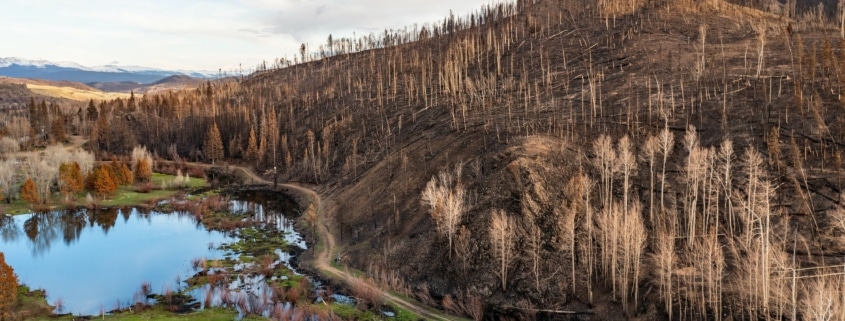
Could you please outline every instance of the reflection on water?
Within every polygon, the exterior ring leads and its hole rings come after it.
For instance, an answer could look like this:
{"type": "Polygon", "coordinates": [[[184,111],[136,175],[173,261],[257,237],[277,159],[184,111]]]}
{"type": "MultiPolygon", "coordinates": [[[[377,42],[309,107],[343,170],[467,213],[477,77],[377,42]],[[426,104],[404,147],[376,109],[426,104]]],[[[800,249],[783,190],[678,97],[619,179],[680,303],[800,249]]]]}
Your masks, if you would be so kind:
{"type": "MultiPolygon", "coordinates": [[[[83,209],[43,212],[13,217],[4,216],[0,222],[0,232],[4,243],[14,242],[24,234],[29,240],[33,256],[39,256],[49,251],[51,246],[61,238],[64,245],[70,245],[79,239],[83,231],[87,228],[91,230],[100,230],[105,236],[114,227],[119,216],[123,217],[123,223],[127,223],[133,214],[150,222],[150,211],[144,213],[136,209],[128,210],[123,210],[115,208],[92,210],[83,209]]],[[[182,215],[186,219],[191,219],[190,215],[176,213],[172,215],[182,215]]]]}
{"type": "Polygon", "coordinates": [[[15,220],[10,216],[2,216],[0,219],[0,237],[2,237],[3,243],[11,242],[17,239],[22,233],[21,229],[15,224],[15,220]]]}
{"type": "MultiPolygon", "coordinates": [[[[66,311],[78,315],[94,315],[145,300],[140,292],[164,293],[184,288],[184,280],[199,272],[195,262],[225,257],[226,253],[217,249],[222,244],[236,241],[233,237],[217,232],[208,232],[194,215],[180,212],[166,214],[140,209],[106,209],[94,210],[81,209],[48,212],[0,218],[0,250],[19,275],[21,281],[33,287],[46,289],[51,303],[61,299],[66,311]],[[144,283],[150,284],[146,291],[140,291],[144,283]]],[[[234,306],[240,311],[268,315],[272,310],[289,311],[293,306],[280,300],[263,275],[243,272],[225,286],[217,287],[206,285],[187,291],[204,304],[234,306]]],[[[307,248],[304,240],[294,229],[294,220],[285,215],[295,212],[296,204],[291,200],[273,195],[249,194],[229,202],[229,211],[240,215],[245,221],[257,223],[266,229],[282,232],[287,243],[303,249],[307,248]]],[[[291,254],[277,248],[277,259],[270,263],[270,268],[283,264],[298,274],[290,265],[291,254]]],[[[249,270],[254,263],[238,263],[234,269],[238,272],[249,270]]],[[[220,269],[209,268],[206,273],[223,273],[220,269]]]]}
{"type": "Polygon", "coordinates": [[[15,270],[22,282],[33,287],[46,289],[51,303],[61,299],[68,312],[79,314],[98,314],[102,310],[109,311],[118,306],[127,306],[143,282],[150,282],[153,292],[161,293],[168,289],[179,289],[182,285],[178,279],[192,274],[191,261],[196,258],[221,258],[223,253],[215,249],[222,243],[227,243],[234,240],[220,232],[207,231],[195,221],[193,215],[176,213],[170,214],[113,209],[91,211],[83,210],[57,211],[1,218],[0,223],[0,252],[4,252],[7,261],[15,270]]]}

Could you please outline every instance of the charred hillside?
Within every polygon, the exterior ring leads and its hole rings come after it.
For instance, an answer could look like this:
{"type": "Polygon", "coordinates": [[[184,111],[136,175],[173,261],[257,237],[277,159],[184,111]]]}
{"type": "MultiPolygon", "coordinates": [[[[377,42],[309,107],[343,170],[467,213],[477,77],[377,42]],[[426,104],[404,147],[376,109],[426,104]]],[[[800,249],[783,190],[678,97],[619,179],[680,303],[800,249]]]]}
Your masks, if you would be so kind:
{"type": "Polygon", "coordinates": [[[752,7],[721,1],[523,1],[488,6],[463,17],[449,16],[442,22],[355,39],[331,39],[317,48],[304,46],[298,57],[278,60],[247,78],[210,83],[198,90],[148,96],[133,102],[113,101],[91,126],[94,147],[107,154],[128,143],[108,142],[118,135],[96,134],[114,122],[128,125],[125,142],[142,142],[163,157],[252,164],[267,175],[314,184],[332,203],[329,224],[344,246],[340,259],[419,299],[471,317],[482,306],[488,318],[565,318],[554,311],[593,311],[601,319],[807,319],[815,315],[845,315],[845,302],[833,300],[827,309],[822,305],[845,281],[841,274],[845,215],[842,207],[843,87],[845,83],[845,43],[826,16],[792,10],[788,6],[752,7]]]}

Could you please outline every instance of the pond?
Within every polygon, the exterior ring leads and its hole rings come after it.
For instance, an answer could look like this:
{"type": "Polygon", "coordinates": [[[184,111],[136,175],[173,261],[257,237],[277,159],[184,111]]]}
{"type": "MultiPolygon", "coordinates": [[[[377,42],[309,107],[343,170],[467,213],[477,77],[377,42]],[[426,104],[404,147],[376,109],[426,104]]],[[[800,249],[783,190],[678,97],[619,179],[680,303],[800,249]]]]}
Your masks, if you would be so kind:
{"type": "Polygon", "coordinates": [[[49,304],[62,302],[63,310],[58,312],[88,315],[95,315],[131,304],[144,283],[148,282],[153,292],[177,291],[183,284],[181,280],[193,274],[192,261],[198,258],[218,258],[224,255],[218,246],[235,240],[223,233],[207,230],[190,215],[179,213],[140,212],[136,209],[105,209],[92,211],[84,210],[57,211],[0,218],[0,252],[4,252],[7,263],[13,267],[21,282],[33,288],[42,288],[47,291],[49,304]]]}
{"type": "Polygon", "coordinates": [[[306,249],[305,241],[293,228],[297,205],[291,199],[268,193],[246,193],[237,195],[231,201],[227,198],[206,199],[198,203],[181,200],[162,201],[159,207],[168,209],[167,213],[137,208],[57,211],[11,216],[0,216],[0,249],[23,283],[33,288],[45,289],[51,305],[61,301],[62,310],[57,312],[78,315],[96,315],[140,303],[155,303],[144,294],[187,293],[199,302],[193,308],[209,305],[235,307],[242,313],[268,314],[270,309],[290,309],[290,304],[277,305],[271,295],[280,286],[304,278],[290,266],[291,253],[306,249]],[[272,273],[262,275],[251,271],[260,269],[257,253],[261,253],[272,273]],[[217,208],[202,215],[184,209],[197,206],[217,208]],[[209,281],[213,279],[221,279],[223,284],[209,281]],[[268,302],[254,304],[259,298],[268,302]]]}

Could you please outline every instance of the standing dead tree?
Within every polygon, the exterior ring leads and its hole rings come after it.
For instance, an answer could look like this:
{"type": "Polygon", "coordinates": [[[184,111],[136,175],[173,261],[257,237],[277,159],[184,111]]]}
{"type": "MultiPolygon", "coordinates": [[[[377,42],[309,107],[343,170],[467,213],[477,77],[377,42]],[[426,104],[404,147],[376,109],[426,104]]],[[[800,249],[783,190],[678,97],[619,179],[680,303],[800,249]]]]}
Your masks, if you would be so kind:
{"type": "Polygon", "coordinates": [[[465,202],[465,190],[460,181],[460,177],[462,172],[462,167],[459,163],[454,172],[442,171],[436,176],[429,181],[423,191],[421,199],[423,205],[429,207],[429,211],[436,224],[438,232],[447,237],[449,245],[449,256],[451,257],[453,240],[464,212],[465,202]]]}
{"type": "Polygon", "coordinates": [[[492,210],[492,219],[490,229],[490,235],[494,257],[499,261],[499,269],[498,273],[500,277],[502,289],[505,291],[507,290],[508,270],[513,257],[514,234],[515,224],[512,218],[507,215],[504,210],[498,209],[492,210]]]}
{"type": "Polygon", "coordinates": [[[674,134],[669,130],[668,125],[664,128],[659,135],[659,149],[663,157],[662,164],[660,180],[661,181],[660,196],[660,201],[661,215],[665,214],[665,205],[664,196],[666,181],[666,169],[668,158],[671,153],[674,146],[674,134]]]}

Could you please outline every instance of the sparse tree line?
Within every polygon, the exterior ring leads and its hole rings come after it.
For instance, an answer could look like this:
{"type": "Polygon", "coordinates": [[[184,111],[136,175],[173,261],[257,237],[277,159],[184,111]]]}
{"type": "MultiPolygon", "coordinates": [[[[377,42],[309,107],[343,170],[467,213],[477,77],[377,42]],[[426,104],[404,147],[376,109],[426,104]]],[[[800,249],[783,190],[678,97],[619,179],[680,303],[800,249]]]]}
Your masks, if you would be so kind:
{"type": "Polygon", "coordinates": [[[63,106],[54,102],[48,103],[44,100],[37,102],[31,97],[25,109],[7,109],[0,117],[0,153],[13,153],[22,149],[26,150],[46,147],[47,145],[65,142],[70,134],[77,134],[81,131],[82,119],[74,115],[82,110],[73,108],[76,106],[63,106]]]}

